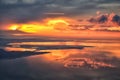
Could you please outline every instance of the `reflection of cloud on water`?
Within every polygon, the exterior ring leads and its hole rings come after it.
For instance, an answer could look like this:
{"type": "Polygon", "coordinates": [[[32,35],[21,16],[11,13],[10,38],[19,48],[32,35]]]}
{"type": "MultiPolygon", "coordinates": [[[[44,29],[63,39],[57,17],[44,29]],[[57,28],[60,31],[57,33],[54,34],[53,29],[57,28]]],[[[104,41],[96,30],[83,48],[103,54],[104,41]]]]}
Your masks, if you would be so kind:
{"type": "Polygon", "coordinates": [[[111,64],[100,61],[93,60],[89,58],[71,58],[69,59],[68,59],[64,62],[64,66],[68,68],[87,68],[92,69],[105,68],[114,68],[115,66],[111,64]]]}
{"type": "Polygon", "coordinates": [[[116,56],[112,56],[113,53],[112,53],[105,51],[96,51],[90,50],[92,51],[88,50],[89,51],[85,50],[87,51],[83,50],[72,49],[70,50],[54,50],[50,52],[52,53],[48,54],[45,54],[44,58],[47,60],[51,60],[56,61],[63,64],[65,66],[63,67],[70,68],[75,68],[88,69],[92,69],[107,68],[117,68],[119,65],[118,64],[120,60],[116,56]]]}
{"type": "MultiPolygon", "coordinates": [[[[77,45],[71,44],[73,43],[69,44],[67,44],[71,42],[61,42],[63,44],[60,44],[60,42],[43,42],[44,43],[40,42],[35,43],[37,42],[28,42],[24,43],[26,42],[23,42],[19,43],[9,43],[4,47],[2,47],[1,51],[4,50],[2,53],[6,53],[1,55],[6,55],[4,57],[5,59],[7,55],[7,57],[10,56],[8,57],[12,58],[10,57],[15,58],[20,55],[21,52],[22,57],[26,56],[29,52],[29,55],[39,54],[43,53],[41,51],[45,50],[46,53],[46,50],[50,50],[50,51],[47,52],[51,52],[51,50],[59,50],[61,51],[66,49],[70,49],[68,50],[73,49],[84,49],[86,47],[92,47],[90,46],[77,45]]],[[[58,54],[57,55],[57,51],[56,51],[54,55],[58,57],[58,58],[61,57],[62,58],[63,57],[64,59],[65,54],[62,55],[62,56],[58,54]]],[[[58,53],[62,53],[63,52],[59,52],[58,53]]]]}
{"type": "Polygon", "coordinates": [[[45,58],[46,62],[47,60],[50,61],[55,61],[60,63],[64,65],[64,67],[69,68],[86,68],[90,69],[107,68],[114,68],[118,66],[114,63],[119,62],[117,57],[113,56],[111,52],[97,49],[96,47],[86,46],[80,45],[79,41],[78,44],[75,42],[22,42],[20,43],[10,43],[9,42],[8,47],[3,48],[8,51],[21,51],[23,52],[28,51],[32,53],[38,53],[42,51],[47,52],[45,51],[50,52],[49,54],[45,54],[41,57],[45,58]]]}
{"type": "MultiPolygon", "coordinates": [[[[17,46],[16,45],[11,47],[12,46],[4,47],[9,51],[14,51],[18,49],[19,52],[21,50],[23,54],[25,51],[36,52],[42,51],[45,52],[49,52],[51,53],[41,55],[41,54],[38,56],[34,56],[16,59],[8,60],[0,60],[0,67],[1,65],[0,72],[0,80],[8,80],[6,79],[15,80],[19,79],[26,80],[80,80],[78,79],[85,80],[120,80],[119,73],[120,75],[120,57],[109,50],[113,49],[116,51],[117,49],[119,54],[119,50],[117,46],[115,47],[112,43],[111,47],[110,45],[105,44],[108,46],[100,45],[100,44],[102,43],[99,43],[96,45],[90,44],[90,45],[95,46],[97,47],[86,47],[82,49],[61,49],[61,47],[58,49],[56,49],[56,42],[53,48],[49,50],[40,50],[40,47],[39,49],[37,48],[44,45],[40,43],[35,43],[34,47],[32,42],[32,46],[30,43],[29,47],[25,47],[17,46]],[[99,48],[97,45],[99,45],[101,46],[99,48]],[[107,47],[109,46],[109,48],[107,47]]],[[[44,47],[48,45],[45,42],[44,47]]],[[[51,42],[49,46],[53,45],[52,44],[51,42]]],[[[59,43],[62,45],[64,44],[59,43]]],[[[87,43],[86,45],[88,45],[87,43]]],[[[119,46],[119,44],[117,45],[119,46]]]]}

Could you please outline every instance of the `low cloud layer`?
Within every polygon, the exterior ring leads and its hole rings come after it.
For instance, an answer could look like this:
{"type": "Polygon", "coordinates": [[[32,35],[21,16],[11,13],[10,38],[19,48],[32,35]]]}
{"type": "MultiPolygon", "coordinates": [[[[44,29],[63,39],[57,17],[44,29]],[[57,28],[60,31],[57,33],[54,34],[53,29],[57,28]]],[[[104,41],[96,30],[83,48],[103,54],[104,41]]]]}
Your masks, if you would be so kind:
{"type": "Polygon", "coordinates": [[[97,12],[97,16],[92,17],[87,20],[83,21],[84,20],[80,20],[78,25],[73,24],[75,25],[70,25],[70,28],[73,30],[86,30],[101,31],[106,31],[119,32],[120,30],[120,16],[114,13],[107,14],[109,13],[102,14],[101,12],[97,12]]]}
{"type": "Polygon", "coordinates": [[[100,11],[104,13],[110,13],[108,14],[102,14],[99,12],[97,12],[98,16],[96,17],[91,18],[87,23],[77,26],[76,25],[72,25],[71,24],[70,29],[75,30],[90,30],[107,31],[120,31],[120,27],[117,26],[120,26],[120,21],[119,10],[120,4],[118,4],[120,1],[118,0],[108,0],[110,1],[102,0],[0,0],[0,22],[1,26],[0,27],[2,28],[6,26],[5,24],[13,22],[16,23],[25,23],[31,21],[42,20],[46,18],[66,17],[72,18],[73,19],[77,17],[78,18],[82,18],[87,17],[87,18],[94,15],[96,11],[100,11]],[[116,14],[110,14],[111,12],[115,12],[116,14]],[[116,15],[117,13],[119,15],[116,15]]]}

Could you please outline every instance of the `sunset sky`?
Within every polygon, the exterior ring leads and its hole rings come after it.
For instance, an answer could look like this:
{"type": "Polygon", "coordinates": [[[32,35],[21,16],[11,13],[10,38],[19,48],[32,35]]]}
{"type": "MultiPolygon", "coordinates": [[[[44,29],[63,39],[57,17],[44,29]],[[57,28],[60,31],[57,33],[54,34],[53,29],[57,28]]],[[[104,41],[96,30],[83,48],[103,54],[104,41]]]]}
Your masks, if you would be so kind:
{"type": "Polygon", "coordinates": [[[25,36],[27,33],[27,36],[44,36],[61,37],[80,38],[120,38],[120,0],[0,0],[0,30],[2,31],[2,35],[14,35],[19,36],[24,34],[25,36]]]}

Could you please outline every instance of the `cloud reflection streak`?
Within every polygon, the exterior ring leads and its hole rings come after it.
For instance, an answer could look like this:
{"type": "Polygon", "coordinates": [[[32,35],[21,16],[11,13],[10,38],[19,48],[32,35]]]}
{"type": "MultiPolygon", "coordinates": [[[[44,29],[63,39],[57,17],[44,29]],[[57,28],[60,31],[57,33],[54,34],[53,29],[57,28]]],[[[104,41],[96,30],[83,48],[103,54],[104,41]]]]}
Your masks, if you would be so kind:
{"type": "Polygon", "coordinates": [[[22,51],[21,53],[28,51],[34,53],[46,52],[51,52],[48,54],[40,55],[45,61],[50,62],[57,62],[61,64],[66,68],[76,68],[87,69],[91,69],[108,68],[115,68],[119,66],[116,62],[119,62],[119,58],[118,54],[115,53],[115,51],[119,52],[119,46],[118,41],[114,43],[105,42],[105,41],[100,42],[96,41],[88,41],[76,42],[78,41],[69,42],[65,41],[67,42],[27,42],[13,43],[9,43],[4,49],[9,52],[10,51],[22,51]],[[111,47],[112,49],[114,45],[114,50],[111,50],[111,47]],[[91,47],[94,46],[96,47],[91,47]]]}

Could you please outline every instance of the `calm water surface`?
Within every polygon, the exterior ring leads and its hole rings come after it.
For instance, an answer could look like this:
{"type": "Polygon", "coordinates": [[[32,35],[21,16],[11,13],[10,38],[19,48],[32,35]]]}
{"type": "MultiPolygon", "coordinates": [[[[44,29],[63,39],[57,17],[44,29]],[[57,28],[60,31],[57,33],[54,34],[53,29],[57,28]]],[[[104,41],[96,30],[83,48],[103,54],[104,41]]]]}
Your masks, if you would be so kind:
{"type": "Polygon", "coordinates": [[[22,51],[21,54],[25,51],[38,52],[42,52],[46,51],[51,53],[42,54],[34,56],[30,56],[26,57],[11,59],[4,59],[0,60],[0,80],[120,80],[120,41],[118,40],[85,40],[85,41],[59,42],[29,42],[9,43],[4,46],[5,47],[2,46],[3,49],[9,52],[10,51],[22,51]],[[84,48],[78,48],[76,47],[84,46],[84,48]],[[69,49],[69,46],[72,46],[72,48],[70,47],[69,49]]]}

